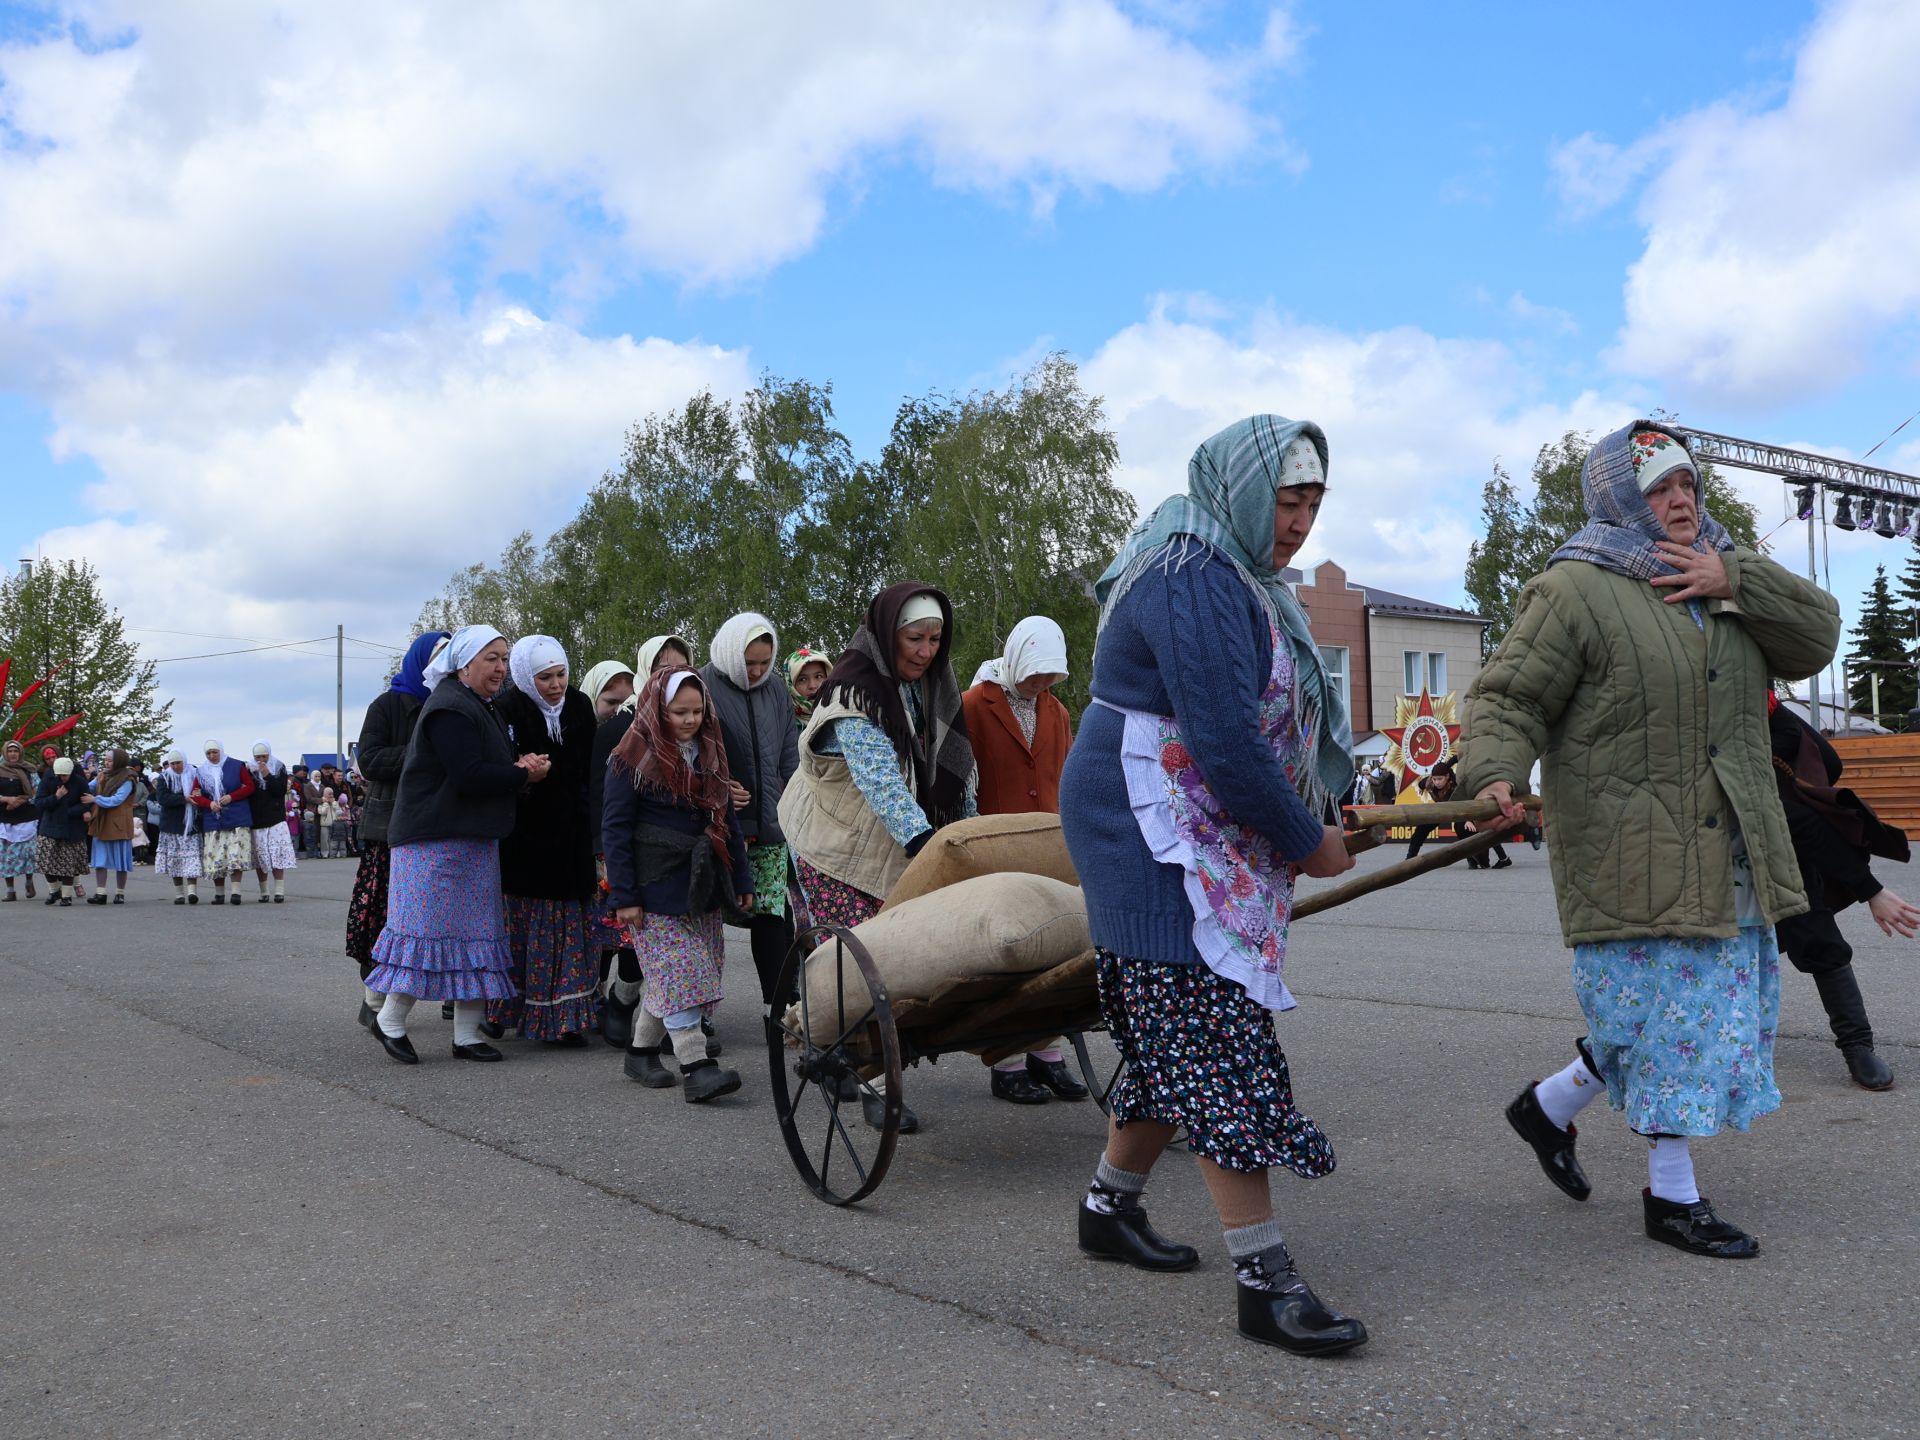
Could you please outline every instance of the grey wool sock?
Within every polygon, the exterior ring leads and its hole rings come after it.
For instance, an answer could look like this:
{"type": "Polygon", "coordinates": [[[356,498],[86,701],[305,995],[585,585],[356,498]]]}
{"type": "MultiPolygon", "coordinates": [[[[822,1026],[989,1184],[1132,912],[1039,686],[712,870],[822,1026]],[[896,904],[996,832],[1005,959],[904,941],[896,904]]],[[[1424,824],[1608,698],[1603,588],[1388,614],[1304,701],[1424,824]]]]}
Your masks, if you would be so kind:
{"type": "Polygon", "coordinates": [[[1088,1209],[1101,1213],[1111,1214],[1137,1206],[1148,1179],[1146,1173],[1126,1171],[1112,1165],[1103,1155],[1098,1163],[1084,1203],[1088,1209]]]}
{"type": "Polygon", "coordinates": [[[692,1066],[707,1062],[706,1039],[701,1027],[697,1024],[680,1030],[670,1030],[668,1034],[671,1040],[675,1058],[683,1071],[692,1066]]]}

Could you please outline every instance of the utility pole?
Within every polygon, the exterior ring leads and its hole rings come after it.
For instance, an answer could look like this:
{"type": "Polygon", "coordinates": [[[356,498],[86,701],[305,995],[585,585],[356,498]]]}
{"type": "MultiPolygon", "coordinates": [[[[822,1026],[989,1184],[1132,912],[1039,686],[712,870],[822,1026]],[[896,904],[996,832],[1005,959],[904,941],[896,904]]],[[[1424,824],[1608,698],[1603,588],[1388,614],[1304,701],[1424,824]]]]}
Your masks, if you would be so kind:
{"type": "MultiPolygon", "coordinates": [[[[1808,578],[1817,588],[1819,583],[1816,552],[1816,535],[1820,511],[1824,506],[1824,493],[1819,498],[1820,503],[1812,508],[1808,518],[1808,578]]],[[[1824,733],[1824,726],[1820,708],[1820,673],[1816,672],[1809,679],[1810,719],[1816,733],[1824,733]]]]}
{"type": "Polygon", "coordinates": [[[346,762],[344,750],[344,625],[336,626],[336,764],[344,769],[346,762]]]}

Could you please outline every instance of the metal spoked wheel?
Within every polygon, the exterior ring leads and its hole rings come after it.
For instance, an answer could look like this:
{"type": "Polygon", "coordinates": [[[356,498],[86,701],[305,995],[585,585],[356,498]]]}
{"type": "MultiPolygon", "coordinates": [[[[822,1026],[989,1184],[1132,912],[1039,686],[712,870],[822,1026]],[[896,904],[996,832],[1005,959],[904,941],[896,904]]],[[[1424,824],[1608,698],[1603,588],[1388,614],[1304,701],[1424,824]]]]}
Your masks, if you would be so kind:
{"type": "Polygon", "coordinates": [[[765,1022],[775,1114],[797,1172],[818,1198],[836,1206],[851,1205],[875,1191],[894,1156],[901,1120],[901,1052],[889,997],[871,956],[856,938],[841,927],[809,925],[798,932],[783,964],[777,995],[797,997],[790,1010],[783,1002],[769,1007],[765,1022]],[[882,1118],[877,1130],[866,1122],[869,1106],[882,1118]]]}
{"type": "Polygon", "coordinates": [[[1116,1056],[1112,1072],[1103,1078],[1096,1069],[1089,1052],[1083,1032],[1075,1031],[1068,1035],[1083,1082],[1088,1088],[1094,1101],[1104,1115],[1110,1113],[1110,1097],[1127,1070],[1125,1058],[1116,1056]]]}

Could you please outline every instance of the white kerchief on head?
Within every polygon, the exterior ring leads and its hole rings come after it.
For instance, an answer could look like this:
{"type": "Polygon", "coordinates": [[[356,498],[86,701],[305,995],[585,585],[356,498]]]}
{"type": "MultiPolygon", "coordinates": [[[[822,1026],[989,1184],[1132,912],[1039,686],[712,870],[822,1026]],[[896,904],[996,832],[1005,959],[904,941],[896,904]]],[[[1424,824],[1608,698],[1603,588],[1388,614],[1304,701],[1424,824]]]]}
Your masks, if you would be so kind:
{"type": "Polygon", "coordinates": [[[452,667],[446,662],[452,645],[451,635],[441,639],[431,652],[428,662],[422,669],[422,682],[429,694],[450,671],[452,667]]]}
{"type": "Polygon", "coordinates": [[[1307,435],[1300,435],[1290,442],[1282,454],[1281,475],[1276,484],[1277,490],[1312,485],[1323,487],[1327,485],[1325,469],[1317,447],[1307,435]]]}
{"type": "Polygon", "coordinates": [[[544,635],[529,635],[514,643],[510,653],[510,674],[515,687],[536,704],[542,712],[549,737],[557,742],[561,737],[561,714],[565,700],[564,690],[559,702],[549,702],[541,695],[535,680],[540,673],[557,666],[565,668],[568,663],[564,649],[555,638],[544,635]]]}
{"type": "Polygon", "coordinates": [[[1037,674],[1066,674],[1068,668],[1066,639],[1060,626],[1047,616],[1033,616],[1019,621],[1009,634],[995,680],[1010,691],[1037,674]]]}
{"type": "Polygon", "coordinates": [[[270,745],[265,740],[258,740],[253,747],[253,754],[256,759],[265,758],[268,763],[268,773],[277,775],[284,772],[285,768],[282,762],[274,757],[270,745]]]}
{"type": "Polygon", "coordinates": [[[634,679],[632,669],[626,663],[615,660],[604,660],[597,663],[586,672],[579,687],[590,702],[597,703],[606,687],[621,675],[634,679]]]}
{"type": "Polygon", "coordinates": [[[203,760],[190,767],[204,794],[213,799],[224,798],[224,778],[223,769],[225,754],[223,745],[219,741],[209,740],[202,750],[214,752],[221,758],[211,761],[203,760]]]}
{"type": "Polygon", "coordinates": [[[749,690],[766,681],[772,672],[771,662],[758,680],[749,681],[746,665],[746,649],[761,638],[767,640],[772,651],[778,651],[777,634],[770,621],[758,612],[740,612],[724,623],[713,637],[710,648],[711,661],[736,689],[749,690]]]}
{"type": "Polygon", "coordinates": [[[902,605],[895,629],[904,629],[914,624],[929,620],[944,620],[944,612],[938,599],[930,592],[923,591],[912,596],[902,605]]]}
{"type": "Polygon", "coordinates": [[[446,676],[462,669],[493,642],[506,638],[495,627],[483,624],[463,626],[436,655],[426,668],[424,676],[430,691],[446,676]]]}
{"type": "Polygon", "coordinates": [[[1001,657],[994,657],[982,663],[975,672],[971,684],[976,686],[983,683],[999,684],[1003,662],[1001,657]]]}
{"type": "Polygon", "coordinates": [[[673,673],[666,683],[663,705],[670,705],[679,689],[689,680],[698,680],[695,672],[691,670],[680,670],[673,673]]]}
{"type": "Polygon", "coordinates": [[[184,754],[176,748],[168,751],[163,760],[163,765],[168,765],[177,762],[184,764],[185,760],[184,754]]]}

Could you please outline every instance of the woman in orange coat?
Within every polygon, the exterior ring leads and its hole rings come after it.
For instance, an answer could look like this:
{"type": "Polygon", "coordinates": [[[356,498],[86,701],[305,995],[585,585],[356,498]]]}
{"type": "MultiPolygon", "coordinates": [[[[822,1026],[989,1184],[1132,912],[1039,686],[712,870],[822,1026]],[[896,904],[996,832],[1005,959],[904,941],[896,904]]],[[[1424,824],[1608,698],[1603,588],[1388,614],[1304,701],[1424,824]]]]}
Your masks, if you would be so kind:
{"type": "MultiPolygon", "coordinates": [[[[1020,621],[1008,635],[1004,655],[983,665],[961,700],[978,767],[978,808],[981,815],[1038,812],[1058,814],[1060,781],[1072,737],[1067,710],[1051,692],[1067,673],[1066,641],[1060,627],[1047,617],[1035,616],[1020,621]]],[[[1057,1042],[1027,1054],[1000,1061],[992,1070],[992,1094],[1017,1105],[1046,1103],[1050,1093],[1064,1100],[1080,1100],[1089,1093],[1070,1073],[1057,1042]]]]}

